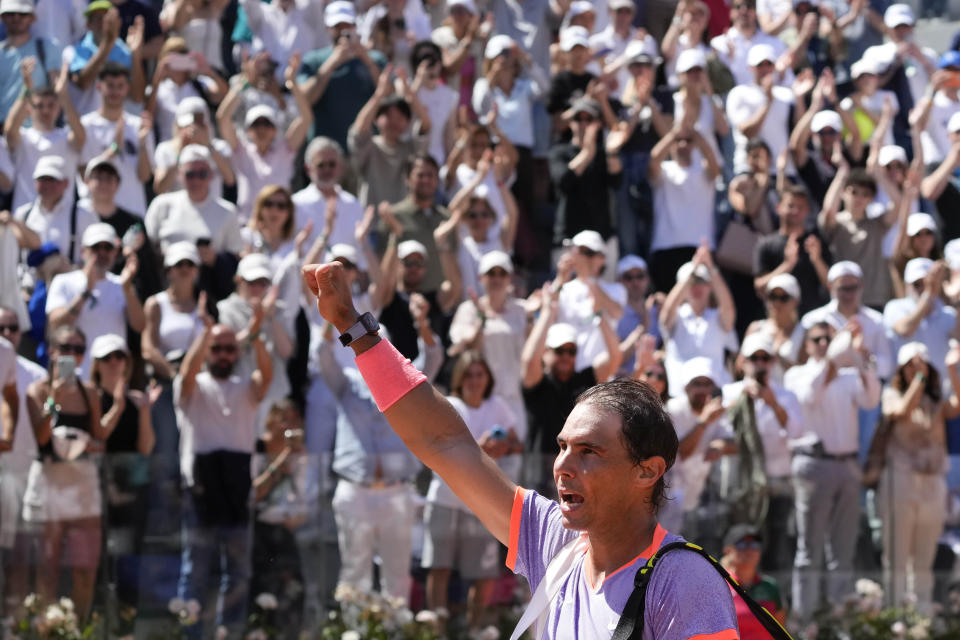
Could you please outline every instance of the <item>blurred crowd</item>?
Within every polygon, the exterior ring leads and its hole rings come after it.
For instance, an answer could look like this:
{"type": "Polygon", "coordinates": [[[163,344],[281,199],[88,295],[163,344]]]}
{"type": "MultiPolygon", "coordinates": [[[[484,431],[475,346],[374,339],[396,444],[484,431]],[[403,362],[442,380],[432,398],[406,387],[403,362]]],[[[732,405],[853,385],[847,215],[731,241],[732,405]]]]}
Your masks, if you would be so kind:
{"type": "Polygon", "coordinates": [[[421,466],[392,432],[334,329],[320,317],[300,279],[301,264],[342,262],[359,310],[372,312],[391,341],[446,394],[484,450],[515,480],[555,498],[552,467],[557,434],[581,391],[618,375],[644,380],[662,397],[681,439],[661,523],[718,554],[779,617],[801,624],[851,592],[857,575],[882,574],[889,605],[935,606],[934,562],[955,512],[949,458],[960,451],[960,331],[960,51],[934,51],[914,37],[918,14],[940,15],[944,6],[858,0],[0,0],[0,198],[0,545],[3,561],[3,616],[15,617],[29,592],[47,601],[69,594],[82,617],[95,609],[162,610],[170,596],[199,601],[198,638],[222,626],[238,638],[257,593],[277,594],[286,638],[319,626],[339,584],[462,616],[467,629],[482,626],[495,603],[511,602],[502,548],[443,482],[421,466]]]}

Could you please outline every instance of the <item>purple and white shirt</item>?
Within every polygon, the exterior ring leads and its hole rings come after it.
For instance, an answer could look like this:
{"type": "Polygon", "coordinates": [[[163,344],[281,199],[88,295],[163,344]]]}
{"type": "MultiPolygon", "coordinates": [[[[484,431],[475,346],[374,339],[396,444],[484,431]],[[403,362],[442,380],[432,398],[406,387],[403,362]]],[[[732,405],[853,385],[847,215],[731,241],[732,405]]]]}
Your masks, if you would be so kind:
{"type": "MultiPolygon", "coordinates": [[[[665,555],[653,573],[647,592],[643,640],[739,640],[737,619],[729,587],[716,570],[703,558],[692,553],[676,553],[665,555]]],[[[663,544],[683,540],[658,525],[651,545],[630,562],[607,576],[600,585],[591,585],[583,567],[587,544],[563,582],[556,600],[550,604],[545,637],[584,640],[610,640],[633,588],[635,574],[663,544]]],[[[518,488],[512,509],[507,566],[516,573],[525,576],[534,591],[543,578],[550,560],[574,537],[588,535],[564,528],[558,503],[538,495],[535,491],[518,488]]]]}

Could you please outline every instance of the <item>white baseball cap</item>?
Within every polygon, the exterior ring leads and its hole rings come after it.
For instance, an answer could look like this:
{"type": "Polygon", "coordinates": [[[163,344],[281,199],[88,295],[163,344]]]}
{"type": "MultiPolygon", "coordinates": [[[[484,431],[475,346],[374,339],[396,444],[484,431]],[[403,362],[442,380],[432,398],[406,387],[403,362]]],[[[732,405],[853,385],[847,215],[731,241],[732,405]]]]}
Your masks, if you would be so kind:
{"type": "Polygon", "coordinates": [[[478,272],[480,275],[484,275],[495,268],[501,268],[509,274],[513,274],[513,265],[510,256],[505,252],[498,250],[493,250],[484,254],[479,261],[478,272]]]}
{"type": "Polygon", "coordinates": [[[927,258],[915,258],[907,262],[904,271],[904,281],[908,284],[912,284],[926,277],[930,272],[934,266],[934,262],[927,258]]]}
{"type": "Polygon", "coordinates": [[[119,239],[114,228],[110,225],[106,223],[101,222],[89,225],[84,231],[82,238],[82,245],[85,247],[92,247],[102,242],[106,242],[116,244],[119,239]]]}
{"type": "Polygon", "coordinates": [[[853,276],[859,279],[863,280],[863,273],[861,268],[857,263],[847,260],[836,262],[830,268],[827,275],[828,283],[832,283],[837,279],[844,276],[853,276]]]}
{"type": "Polygon", "coordinates": [[[244,122],[245,129],[251,128],[256,121],[260,119],[267,119],[276,129],[277,125],[277,115],[275,110],[267,104],[259,104],[247,111],[244,122]]]}
{"type": "Polygon", "coordinates": [[[38,160],[32,175],[33,179],[48,177],[61,181],[66,180],[66,171],[64,159],[59,156],[43,156],[38,160]]]}
{"type": "Polygon", "coordinates": [[[909,237],[913,237],[923,230],[928,230],[934,233],[937,233],[937,225],[935,220],[930,214],[920,212],[913,213],[908,216],[906,227],[906,232],[909,237]]]}
{"type": "Polygon", "coordinates": [[[636,10],[636,6],[634,0],[608,0],[607,5],[608,10],[614,11],[623,8],[628,8],[634,11],[636,10]]]}
{"type": "Polygon", "coordinates": [[[774,49],[770,44],[763,43],[752,46],[749,50],[747,58],[747,62],[749,66],[754,67],[759,65],[766,60],[775,64],[777,57],[774,49]]]}
{"type": "Polygon", "coordinates": [[[592,230],[585,230],[574,235],[570,242],[573,246],[586,248],[599,253],[603,253],[606,247],[601,235],[597,232],[592,230]]]}
{"type": "Polygon", "coordinates": [[[409,240],[399,243],[396,254],[400,260],[404,260],[412,254],[419,254],[425,258],[428,258],[428,250],[423,244],[415,240],[409,240]]]}
{"type": "Polygon", "coordinates": [[[889,6],[886,10],[883,17],[885,26],[891,29],[903,25],[913,26],[917,20],[911,8],[908,4],[898,3],[889,6]]]}
{"type": "Polygon", "coordinates": [[[906,151],[898,145],[885,145],[879,149],[877,161],[880,167],[885,167],[894,162],[900,162],[905,165],[909,163],[908,162],[906,151]]]}
{"type": "Polygon", "coordinates": [[[755,332],[745,337],[742,343],[740,352],[742,356],[749,358],[758,352],[762,351],[772,355],[776,355],[776,349],[774,343],[767,333],[759,332],[755,332]]]}
{"type": "Polygon", "coordinates": [[[859,78],[861,75],[868,74],[878,75],[882,73],[883,69],[880,63],[877,59],[870,56],[864,55],[863,57],[855,62],[851,66],[851,76],[855,79],[859,78]]]}
{"type": "Polygon", "coordinates": [[[448,12],[455,7],[460,7],[468,11],[473,15],[477,15],[479,12],[474,0],[447,0],[446,6],[448,12]]]}
{"type": "Polygon", "coordinates": [[[0,14],[9,13],[26,13],[31,14],[35,13],[35,8],[34,3],[30,0],[0,0],[0,14]]]}
{"type": "Polygon", "coordinates": [[[85,167],[84,178],[85,180],[89,180],[96,169],[106,166],[112,168],[119,181],[121,179],[119,170],[115,162],[110,155],[102,154],[90,160],[85,167]]]}
{"type": "Polygon", "coordinates": [[[645,39],[641,40],[635,39],[631,39],[625,47],[623,55],[629,64],[639,63],[644,64],[659,64],[656,45],[652,39],[645,39]]]}
{"type": "Polygon", "coordinates": [[[576,345],[577,341],[577,331],[572,325],[565,323],[555,323],[548,329],[545,344],[548,349],[555,349],[567,344],[572,344],[576,345]]]}
{"type": "Polygon", "coordinates": [[[181,150],[178,160],[178,166],[182,166],[191,162],[200,161],[205,162],[208,166],[212,166],[212,157],[208,148],[198,144],[189,144],[181,150]]]}
{"type": "Polygon", "coordinates": [[[921,342],[914,341],[905,344],[900,347],[897,354],[897,366],[902,367],[919,355],[926,363],[930,361],[928,348],[921,342]]]}
{"type": "Polygon", "coordinates": [[[257,253],[251,253],[241,259],[237,267],[237,274],[243,281],[252,282],[261,279],[265,279],[272,280],[273,274],[270,268],[269,259],[265,254],[257,253]]]}
{"type": "Polygon", "coordinates": [[[709,268],[702,264],[697,265],[695,270],[692,262],[687,262],[680,267],[676,274],[676,278],[677,282],[683,282],[689,279],[691,275],[705,282],[711,282],[711,274],[709,268]]]}
{"type": "Polygon", "coordinates": [[[357,266],[359,259],[359,254],[356,248],[352,245],[345,243],[335,243],[330,249],[326,261],[331,262],[338,259],[342,259],[346,260],[352,264],[357,266]]]}
{"type": "Polygon", "coordinates": [[[713,360],[704,356],[697,356],[684,363],[682,370],[682,374],[684,387],[688,386],[694,379],[702,377],[715,381],[715,373],[713,360]]]}
{"type": "Polygon", "coordinates": [[[125,354],[129,354],[129,350],[126,339],[116,334],[106,334],[96,337],[91,345],[90,354],[94,359],[100,359],[116,352],[121,352],[125,354]]]}
{"type": "Polygon", "coordinates": [[[946,243],[943,249],[944,257],[951,269],[956,270],[960,270],[960,239],[955,239],[946,243]]]}
{"type": "Polygon", "coordinates": [[[589,49],[589,33],[585,27],[581,26],[571,26],[564,29],[560,32],[559,44],[562,51],[568,52],[577,46],[582,46],[589,49]]]}
{"type": "Polygon", "coordinates": [[[513,48],[515,44],[514,40],[508,36],[503,34],[493,36],[489,39],[485,48],[484,53],[485,58],[490,59],[494,59],[513,48]]]}
{"type": "Polygon", "coordinates": [[[332,28],[340,24],[348,24],[353,25],[356,21],[356,11],[353,3],[346,0],[337,0],[325,6],[324,13],[324,23],[327,28],[332,28]]]}
{"type": "Polygon", "coordinates": [[[195,242],[185,241],[181,241],[169,245],[164,253],[164,267],[171,267],[184,260],[188,260],[198,267],[201,263],[195,242]]]}
{"type": "Polygon", "coordinates": [[[566,15],[567,19],[575,17],[590,12],[596,12],[591,2],[587,0],[574,0],[570,5],[566,15]]]}
{"type": "Polygon", "coordinates": [[[208,109],[206,104],[203,99],[195,96],[190,96],[181,100],[177,106],[176,111],[176,122],[179,127],[186,127],[194,123],[194,115],[201,114],[206,118],[208,114],[208,109]]]}
{"type": "Polygon", "coordinates": [[[960,111],[952,115],[949,119],[947,123],[947,127],[948,133],[955,133],[960,131],[960,111]]]}
{"type": "Polygon", "coordinates": [[[779,274],[768,280],[765,291],[769,293],[777,289],[781,289],[795,300],[799,300],[801,295],[800,290],[799,283],[795,277],[788,273],[779,274]]]}
{"type": "Polygon", "coordinates": [[[631,270],[638,269],[645,271],[648,271],[648,266],[645,260],[641,257],[632,254],[628,254],[619,260],[617,264],[617,273],[618,277],[631,270]]]}
{"type": "Polygon", "coordinates": [[[839,132],[843,131],[843,122],[840,116],[836,111],[830,110],[823,110],[814,115],[811,122],[811,131],[818,133],[827,127],[839,132]]]}
{"type": "Polygon", "coordinates": [[[676,73],[686,73],[691,69],[697,67],[705,69],[707,65],[706,58],[703,52],[699,49],[687,49],[678,56],[676,64],[676,73]]]}

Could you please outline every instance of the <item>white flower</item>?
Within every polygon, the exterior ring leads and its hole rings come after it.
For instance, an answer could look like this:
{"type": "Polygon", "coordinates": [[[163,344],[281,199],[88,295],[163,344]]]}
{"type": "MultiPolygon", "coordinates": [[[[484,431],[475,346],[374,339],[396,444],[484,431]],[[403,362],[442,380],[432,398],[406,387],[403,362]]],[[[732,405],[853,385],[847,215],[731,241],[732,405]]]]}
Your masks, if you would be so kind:
{"type": "Polygon", "coordinates": [[[349,585],[345,584],[341,584],[336,587],[334,595],[337,602],[355,602],[361,597],[360,591],[349,585]]]}
{"type": "Polygon", "coordinates": [[[261,629],[255,629],[250,632],[246,635],[245,640],[267,640],[267,636],[265,632],[261,629]]]}
{"type": "Polygon", "coordinates": [[[499,640],[500,636],[499,630],[495,627],[491,625],[492,626],[488,626],[481,631],[479,635],[479,640],[499,640]]]}
{"type": "Polygon", "coordinates": [[[406,608],[402,608],[397,611],[396,617],[398,622],[400,626],[404,626],[408,625],[414,621],[414,617],[413,612],[406,608]]]}
{"type": "Polygon", "coordinates": [[[225,626],[221,625],[217,627],[215,635],[215,640],[227,640],[228,636],[228,630],[225,626]]]}
{"type": "Polygon", "coordinates": [[[257,606],[264,610],[275,610],[278,606],[278,602],[276,597],[270,593],[261,593],[256,597],[255,602],[257,606]]]}
{"type": "Polygon", "coordinates": [[[200,612],[201,608],[200,603],[195,599],[189,599],[185,604],[185,608],[187,612],[190,616],[194,618],[198,616],[200,612]]]}
{"type": "Polygon", "coordinates": [[[891,631],[894,635],[898,637],[902,637],[906,634],[907,628],[903,622],[898,620],[891,625],[891,631]]]}
{"type": "Polygon", "coordinates": [[[437,624],[440,620],[438,613],[428,610],[422,610],[416,614],[414,618],[416,622],[424,624],[437,624]]]}
{"type": "Polygon", "coordinates": [[[362,636],[358,631],[354,630],[346,630],[341,636],[341,640],[362,640],[362,636]]]}
{"type": "Polygon", "coordinates": [[[44,617],[47,622],[52,625],[57,625],[62,624],[65,620],[65,612],[57,605],[49,605],[46,610],[44,617]]]}
{"type": "Polygon", "coordinates": [[[66,612],[74,612],[74,604],[71,599],[66,597],[62,597],[59,601],[59,606],[66,612]]]}
{"type": "Polygon", "coordinates": [[[855,588],[858,595],[865,596],[878,596],[882,597],[883,593],[882,587],[874,581],[867,579],[859,579],[856,581],[855,588]]]}
{"type": "Polygon", "coordinates": [[[35,607],[38,603],[38,597],[36,593],[32,593],[27,595],[23,603],[24,607],[31,609],[35,607]]]}
{"type": "Polygon", "coordinates": [[[926,640],[929,635],[926,625],[925,626],[922,622],[911,626],[908,632],[910,637],[914,640],[926,640]]]}
{"type": "Polygon", "coordinates": [[[176,597],[173,598],[168,601],[168,610],[171,614],[175,615],[179,615],[185,608],[186,603],[183,599],[176,597]]]}

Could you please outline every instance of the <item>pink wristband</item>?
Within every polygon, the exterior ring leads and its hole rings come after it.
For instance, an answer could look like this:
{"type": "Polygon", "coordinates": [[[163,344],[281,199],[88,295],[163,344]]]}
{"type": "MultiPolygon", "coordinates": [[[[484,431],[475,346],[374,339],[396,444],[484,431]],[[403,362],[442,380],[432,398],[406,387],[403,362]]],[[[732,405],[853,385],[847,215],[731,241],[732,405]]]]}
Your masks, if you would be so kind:
{"type": "Polygon", "coordinates": [[[427,380],[426,376],[412,365],[388,340],[381,339],[376,345],[356,357],[356,364],[366,383],[379,410],[384,412],[405,395],[417,386],[427,380]]]}

